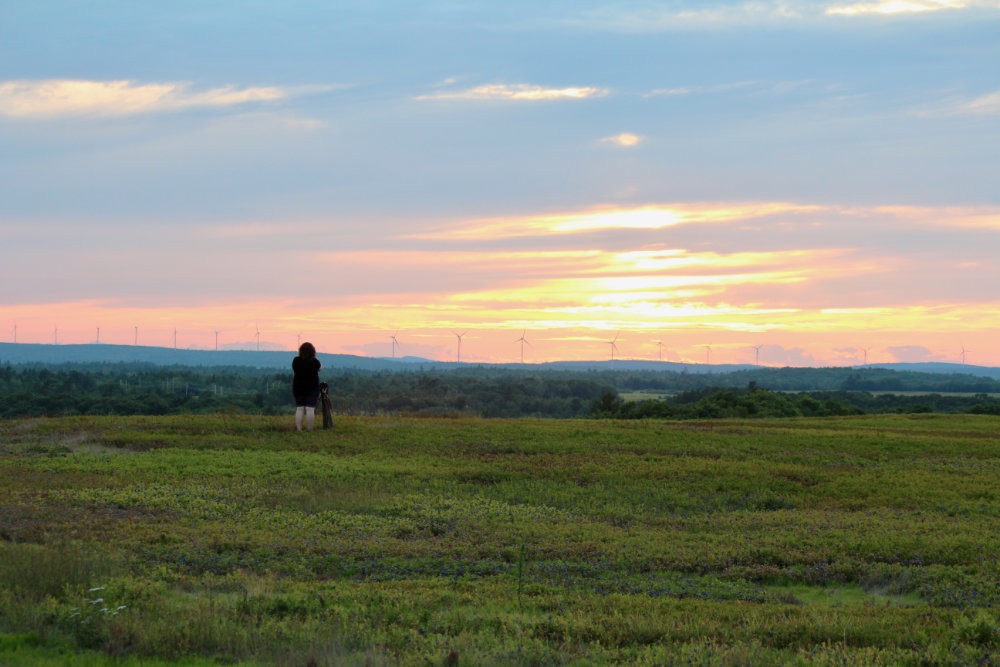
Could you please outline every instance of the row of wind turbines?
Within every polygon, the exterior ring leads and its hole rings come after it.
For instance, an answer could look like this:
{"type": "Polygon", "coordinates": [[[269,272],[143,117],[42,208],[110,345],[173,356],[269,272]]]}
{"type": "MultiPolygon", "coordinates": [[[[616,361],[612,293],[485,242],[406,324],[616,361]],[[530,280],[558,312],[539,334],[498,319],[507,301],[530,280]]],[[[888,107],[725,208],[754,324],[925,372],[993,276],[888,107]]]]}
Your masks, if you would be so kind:
{"type": "MultiPolygon", "coordinates": [[[[454,331],[452,333],[457,337],[456,363],[461,361],[461,352],[462,338],[468,334],[468,330],[459,333],[454,331]]],[[[526,328],[519,338],[513,342],[520,342],[520,362],[524,364],[524,344],[531,346],[531,344],[526,338],[526,328]]],[[[392,358],[395,359],[397,349],[401,344],[398,339],[398,330],[390,336],[392,347],[392,358]]]]}
{"type": "MultiPolygon", "coordinates": [[[[534,347],[526,337],[527,330],[523,329],[520,337],[512,341],[520,344],[520,363],[524,363],[525,346],[534,347]]],[[[620,337],[620,332],[615,337],[605,342],[609,345],[610,359],[613,363],[616,358],[616,353],[620,353],[617,343],[620,337]]],[[[462,339],[469,333],[467,329],[461,333],[452,331],[457,340],[456,361],[461,362],[462,339]]],[[[391,342],[392,358],[396,358],[396,353],[401,344],[398,337],[399,330],[390,335],[391,342]]],[[[869,365],[869,356],[872,346],[860,348],[863,358],[863,365],[869,365]]],[[[763,345],[754,345],[750,346],[754,351],[754,365],[759,366],[759,353],[763,345]]],[[[961,364],[966,365],[968,352],[973,352],[962,345],[960,353],[961,359],[961,364]]],[[[260,352],[260,340],[261,332],[258,326],[255,322],[255,334],[256,350],[260,352]]],[[[657,361],[662,361],[662,354],[664,343],[661,339],[654,342],[658,349],[657,361]]],[[[705,361],[706,365],[711,365],[711,345],[702,345],[706,353],[705,361]]],[[[137,346],[139,342],[139,325],[134,325],[133,330],[133,344],[137,346]]],[[[220,330],[213,330],[215,343],[214,347],[215,351],[219,351],[219,340],[220,330]]],[[[18,326],[15,321],[12,331],[14,344],[18,343],[18,326]]],[[[53,343],[59,345],[59,328],[55,325],[53,333],[53,343]]],[[[177,349],[178,330],[173,328],[173,348],[177,349]]],[[[95,343],[100,344],[101,327],[97,325],[95,343]]],[[[297,346],[302,345],[302,332],[298,332],[297,337],[297,346]]]]}
{"type": "MultiPolygon", "coordinates": [[[[525,345],[533,347],[526,337],[527,330],[523,329],[520,337],[512,341],[520,344],[520,363],[524,364],[524,357],[525,345]]],[[[621,354],[617,344],[621,333],[617,333],[614,338],[606,341],[610,349],[610,361],[614,363],[617,353],[621,354]]],[[[463,338],[468,334],[468,330],[461,332],[451,331],[457,340],[456,362],[461,362],[461,350],[463,338]]],[[[399,330],[390,335],[392,347],[392,358],[396,358],[397,349],[401,344],[398,337],[399,330]]],[[[760,351],[765,345],[759,344],[748,347],[754,350],[754,366],[760,366],[759,358],[760,351]]],[[[872,345],[865,348],[859,348],[863,355],[863,365],[867,366],[869,362],[869,353],[872,349],[872,345]]],[[[654,342],[658,349],[657,361],[662,361],[662,354],[664,343],[661,339],[654,342]]],[[[706,365],[711,365],[711,345],[701,345],[705,348],[706,356],[705,361],[706,365]]],[[[967,359],[967,353],[972,351],[961,345],[961,363],[965,366],[967,359]]]]}
{"type": "MultiPolygon", "coordinates": [[[[255,332],[256,350],[260,352],[260,341],[261,331],[255,323],[255,332]]],[[[139,342],[139,325],[134,325],[134,332],[133,345],[138,346],[139,342]]],[[[59,345],[59,330],[58,326],[54,326],[53,335],[53,344],[59,345]]],[[[15,323],[12,330],[13,334],[13,343],[18,344],[18,325],[15,323]]],[[[215,338],[215,351],[219,351],[219,336],[221,331],[217,330],[213,330],[215,338]]],[[[95,344],[101,344],[101,326],[96,326],[96,333],[95,344]]],[[[173,348],[177,349],[178,345],[177,341],[178,331],[175,327],[173,330],[173,348]]],[[[297,334],[298,340],[298,344],[301,345],[302,333],[297,334]]]]}
{"type": "MultiPolygon", "coordinates": [[[[615,353],[618,349],[616,344],[620,334],[616,334],[615,338],[609,341],[611,356],[611,362],[615,360],[615,353]]],[[[662,351],[664,344],[662,340],[653,341],[658,348],[658,361],[662,361],[662,351]]],[[[706,365],[710,365],[711,345],[703,345],[706,351],[706,365]]],[[[750,346],[755,350],[755,365],[759,365],[759,350],[763,345],[750,346]]]]}

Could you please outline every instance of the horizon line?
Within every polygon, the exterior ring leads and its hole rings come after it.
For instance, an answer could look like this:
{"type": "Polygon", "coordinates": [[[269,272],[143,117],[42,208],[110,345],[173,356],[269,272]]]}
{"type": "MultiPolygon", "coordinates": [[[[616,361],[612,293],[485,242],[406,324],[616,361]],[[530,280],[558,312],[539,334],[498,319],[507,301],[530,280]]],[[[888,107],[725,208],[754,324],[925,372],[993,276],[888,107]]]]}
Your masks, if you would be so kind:
{"type": "MultiPolygon", "coordinates": [[[[711,363],[632,358],[568,360],[553,360],[537,362],[470,361],[440,360],[410,355],[401,357],[379,356],[370,356],[339,352],[319,352],[323,355],[402,363],[407,359],[419,360],[424,363],[460,366],[540,366],[554,364],[605,364],[610,366],[621,363],[638,363],[660,365],[687,366],[706,368],[711,367],[715,368],[728,366],[776,369],[790,368],[813,369],[843,368],[862,369],[868,367],[880,367],[898,365],[942,365],[972,368],[996,369],[1000,367],[963,363],[959,361],[908,361],[875,362],[839,365],[773,365],[744,362],[711,363]]],[[[159,345],[144,345],[113,343],[59,343],[2,341],[0,346],[26,346],[60,348],[83,347],[161,350],[178,353],[212,353],[216,354],[238,352],[257,354],[295,354],[295,350],[265,350],[250,348],[213,349],[209,348],[177,348],[159,345]]],[[[0,363],[11,363],[10,360],[0,360],[0,363]]]]}

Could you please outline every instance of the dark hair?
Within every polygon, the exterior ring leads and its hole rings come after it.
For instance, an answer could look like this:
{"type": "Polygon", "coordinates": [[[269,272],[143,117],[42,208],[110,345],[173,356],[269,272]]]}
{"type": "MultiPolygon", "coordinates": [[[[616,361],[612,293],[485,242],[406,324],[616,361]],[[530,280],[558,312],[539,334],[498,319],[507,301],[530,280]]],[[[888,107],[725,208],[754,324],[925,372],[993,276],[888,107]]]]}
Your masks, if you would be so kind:
{"type": "Polygon", "coordinates": [[[316,357],[316,350],[314,346],[309,342],[304,342],[299,348],[299,357],[311,359],[316,357]]]}

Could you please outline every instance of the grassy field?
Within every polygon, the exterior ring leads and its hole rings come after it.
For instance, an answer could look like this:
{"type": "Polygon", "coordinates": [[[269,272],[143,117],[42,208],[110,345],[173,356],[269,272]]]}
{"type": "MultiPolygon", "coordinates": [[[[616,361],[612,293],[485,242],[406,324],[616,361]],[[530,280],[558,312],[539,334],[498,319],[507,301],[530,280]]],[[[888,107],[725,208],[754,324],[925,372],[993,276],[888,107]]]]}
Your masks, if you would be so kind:
{"type": "Polygon", "coordinates": [[[667,400],[679,392],[644,390],[636,390],[632,391],[620,391],[618,395],[623,401],[667,400]]]}
{"type": "Polygon", "coordinates": [[[758,421],[668,422],[339,418],[332,432],[290,433],[290,420],[219,414],[211,417],[80,418],[0,421],[0,664],[77,665],[206,665],[220,663],[296,665],[817,664],[1000,664],[1000,418],[928,415],[758,421]]]}

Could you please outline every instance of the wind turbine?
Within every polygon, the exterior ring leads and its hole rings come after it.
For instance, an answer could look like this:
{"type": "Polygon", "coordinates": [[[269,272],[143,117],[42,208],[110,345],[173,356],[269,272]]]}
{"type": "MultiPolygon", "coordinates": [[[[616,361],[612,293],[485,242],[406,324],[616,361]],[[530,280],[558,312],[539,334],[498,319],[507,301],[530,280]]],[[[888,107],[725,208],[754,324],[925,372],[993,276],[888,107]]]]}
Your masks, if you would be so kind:
{"type": "Polygon", "coordinates": [[[967,350],[962,344],[961,351],[962,364],[965,365],[966,363],[966,355],[969,350],[967,350]]]}
{"type": "Polygon", "coordinates": [[[871,347],[866,347],[868,348],[863,348],[864,358],[864,363],[863,365],[867,366],[868,364],[868,352],[870,351],[871,347]]]}
{"type": "Polygon", "coordinates": [[[762,346],[763,345],[754,345],[756,346],[752,346],[755,351],[755,366],[759,366],[759,351],[762,346]]]}
{"type": "Polygon", "coordinates": [[[615,353],[618,349],[616,343],[617,339],[619,338],[620,334],[616,334],[613,340],[608,341],[609,345],[610,345],[611,361],[613,363],[615,359],[615,353]]]}
{"type": "Polygon", "coordinates": [[[175,328],[173,332],[173,337],[174,349],[177,349],[177,329],[175,328]]]}
{"type": "Polygon", "coordinates": [[[134,327],[135,332],[134,343],[135,346],[139,345],[138,344],[138,327],[136,324],[134,327]]]}
{"type": "Polygon", "coordinates": [[[524,362],[524,346],[526,342],[530,346],[530,342],[525,338],[526,330],[527,329],[523,330],[520,338],[515,340],[514,342],[521,342],[520,351],[520,363],[523,364],[524,362]]]}
{"type": "Polygon", "coordinates": [[[58,346],[58,328],[56,325],[54,328],[54,344],[58,346]]]}
{"type": "Polygon", "coordinates": [[[215,331],[215,351],[218,351],[218,337],[220,332],[219,331],[215,331]]]}
{"type": "Polygon", "coordinates": [[[710,360],[711,346],[709,345],[703,345],[706,349],[706,365],[710,365],[710,360]]]}
{"type": "Polygon", "coordinates": [[[260,349],[260,332],[259,327],[256,322],[255,324],[256,336],[256,349],[259,353],[260,349]]]}
{"type": "Polygon", "coordinates": [[[663,344],[662,339],[660,340],[655,341],[655,343],[658,347],[658,361],[662,361],[662,350],[663,344]]]}
{"type": "Polygon", "coordinates": [[[301,346],[302,338],[302,332],[299,332],[297,335],[297,346],[301,346]]]}
{"type": "Polygon", "coordinates": [[[395,359],[396,355],[396,350],[400,343],[399,342],[397,337],[398,333],[398,329],[395,333],[390,336],[391,340],[392,348],[392,358],[395,359]]]}
{"type": "Polygon", "coordinates": [[[457,347],[457,363],[460,363],[461,351],[461,345],[462,339],[468,332],[467,330],[461,334],[453,331],[456,336],[458,340],[457,347]]]}
{"type": "Polygon", "coordinates": [[[96,344],[100,344],[100,326],[96,327],[96,344]]]}
{"type": "Polygon", "coordinates": [[[15,322],[13,329],[13,341],[16,345],[17,341],[17,325],[15,322]]]}

